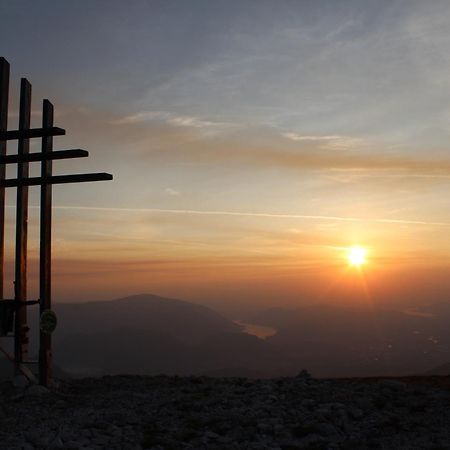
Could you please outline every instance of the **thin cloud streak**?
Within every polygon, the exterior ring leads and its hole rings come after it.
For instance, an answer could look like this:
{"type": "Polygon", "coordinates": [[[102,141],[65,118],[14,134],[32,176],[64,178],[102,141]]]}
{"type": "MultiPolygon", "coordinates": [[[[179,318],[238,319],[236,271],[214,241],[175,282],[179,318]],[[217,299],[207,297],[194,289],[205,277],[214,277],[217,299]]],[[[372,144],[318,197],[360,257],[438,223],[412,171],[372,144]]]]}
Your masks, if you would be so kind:
{"type": "Polygon", "coordinates": [[[113,114],[95,111],[78,110],[65,116],[64,120],[72,123],[76,133],[88,136],[88,142],[104,147],[104,142],[97,142],[99,135],[112,137],[113,142],[107,145],[108,157],[123,158],[123,144],[131,149],[126,158],[127,164],[132,160],[137,164],[150,160],[155,164],[159,162],[211,164],[224,163],[238,165],[239,169],[273,168],[307,171],[351,171],[365,172],[365,176],[375,176],[425,178],[442,180],[450,177],[450,160],[441,153],[434,153],[428,144],[422,151],[430,157],[423,157],[409,149],[393,152],[385,149],[386,142],[356,135],[310,134],[301,135],[293,132],[286,132],[274,126],[226,122],[215,122],[193,116],[154,111],[121,118],[113,114]]]}
{"type": "MultiPolygon", "coordinates": [[[[148,213],[188,214],[189,215],[226,216],[249,217],[277,218],[286,219],[297,219],[314,220],[375,223],[407,225],[441,226],[448,227],[450,223],[444,222],[434,222],[398,219],[381,219],[334,216],[312,215],[286,214],[255,212],[224,211],[204,210],[178,209],[148,208],[133,208],[111,207],[70,206],[55,205],[52,208],[63,210],[83,210],[121,212],[148,213]]],[[[39,208],[39,206],[32,205],[31,208],[39,208]]],[[[7,205],[8,208],[13,208],[13,205],[7,205]]]]}

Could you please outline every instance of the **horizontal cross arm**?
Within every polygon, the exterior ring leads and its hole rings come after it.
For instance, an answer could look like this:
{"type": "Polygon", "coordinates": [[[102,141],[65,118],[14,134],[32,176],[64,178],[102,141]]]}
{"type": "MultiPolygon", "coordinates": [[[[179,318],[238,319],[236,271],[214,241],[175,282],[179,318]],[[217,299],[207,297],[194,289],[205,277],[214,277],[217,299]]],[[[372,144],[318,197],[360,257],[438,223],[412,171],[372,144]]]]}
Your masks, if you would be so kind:
{"type": "Polygon", "coordinates": [[[74,158],[88,157],[89,155],[88,151],[80,149],[73,149],[69,150],[61,150],[49,152],[30,153],[21,155],[10,155],[0,156],[0,164],[7,164],[25,162],[31,162],[51,160],[56,160],[74,158]]]}
{"type": "Polygon", "coordinates": [[[5,187],[32,186],[50,184],[57,184],[76,183],[83,182],[106,181],[113,180],[113,175],[106,173],[90,173],[86,174],[60,175],[46,177],[33,177],[21,179],[12,179],[0,180],[0,187],[5,187]]]}
{"type": "Polygon", "coordinates": [[[40,303],[40,300],[19,301],[15,299],[1,299],[0,302],[0,306],[8,306],[12,308],[22,307],[24,306],[31,305],[35,305],[40,303]]]}
{"type": "Polygon", "coordinates": [[[0,140],[11,140],[24,139],[44,137],[55,136],[60,136],[65,135],[65,130],[61,128],[55,127],[48,128],[34,128],[22,130],[0,131],[0,140]]]}

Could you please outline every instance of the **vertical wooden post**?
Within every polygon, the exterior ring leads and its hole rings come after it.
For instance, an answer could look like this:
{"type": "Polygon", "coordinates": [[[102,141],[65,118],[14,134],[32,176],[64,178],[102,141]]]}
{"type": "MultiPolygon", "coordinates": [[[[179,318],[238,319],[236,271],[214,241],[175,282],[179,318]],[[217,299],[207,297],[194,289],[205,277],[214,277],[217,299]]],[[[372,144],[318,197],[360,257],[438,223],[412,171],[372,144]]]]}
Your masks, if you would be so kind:
{"type": "MultiPolygon", "coordinates": [[[[41,187],[40,212],[40,313],[51,309],[51,233],[52,211],[52,185],[43,183],[41,187]]],[[[51,335],[41,331],[40,336],[39,365],[39,381],[41,385],[49,386],[51,382],[52,358],[51,335]]],[[[53,118],[54,114],[53,105],[47,100],[43,100],[43,107],[42,128],[48,128],[53,126],[53,118]]],[[[44,160],[41,164],[41,178],[52,176],[52,160],[44,160]]],[[[42,137],[42,152],[45,153],[53,151],[53,137],[42,137]]]]}
{"type": "MultiPolygon", "coordinates": [[[[0,131],[7,131],[8,111],[9,83],[10,65],[2,56],[0,59],[0,131]]],[[[5,188],[1,186],[0,191],[0,299],[4,299],[4,238],[5,216],[5,188]]],[[[0,140],[0,155],[2,156],[6,155],[7,147],[6,141],[0,140]]],[[[6,175],[6,165],[2,164],[0,166],[0,180],[4,180],[6,175]]]]}
{"type": "MultiPolygon", "coordinates": [[[[15,275],[15,299],[18,303],[18,307],[16,312],[15,329],[15,355],[16,373],[20,373],[19,366],[27,359],[28,344],[27,308],[25,303],[27,299],[27,239],[28,217],[28,186],[18,186],[17,191],[16,232],[15,275]]],[[[19,122],[19,130],[26,130],[30,128],[31,108],[31,85],[25,78],[21,79],[20,99],[19,122]]],[[[17,178],[20,180],[29,176],[29,162],[18,163],[17,178]]],[[[29,153],[29,139],[20,138],[18,142],[18,154],[21,155],[29,153]]]]}

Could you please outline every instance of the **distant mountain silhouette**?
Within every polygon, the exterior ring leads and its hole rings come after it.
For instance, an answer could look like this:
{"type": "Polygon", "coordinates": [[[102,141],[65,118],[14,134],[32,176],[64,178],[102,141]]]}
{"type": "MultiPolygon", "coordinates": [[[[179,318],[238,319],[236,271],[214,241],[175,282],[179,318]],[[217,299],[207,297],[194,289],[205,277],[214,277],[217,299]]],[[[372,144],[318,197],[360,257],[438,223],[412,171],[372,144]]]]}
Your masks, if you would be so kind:
{"type": "Polygon", "coordinates": [[[59,304],[56,309],[59,319],[58,331],[55,335],[55,358],[62,367],[74,375],[131,373],[138,374],[176,374],[223,373],[228,371],[266,376],[295,373],[298,367],[293,360],[265,341],[242,332],[242,328],[209,308],[183,301],[144,294],[111,301],[70,304],[59,304]]]}
{"type": "Polygon", "coordinates": [[[294,309],[272,308],[241,316],[244,322],[276,328],[277,333],[263,340],[243,332],[243,328],[210,308],[185,301],[144,294],[110,301],[63,304],[55,304],[59,322],[54,337],[54,352],[56,364],[73,376],[131,373],[138,374],[173,374],[186,375],[205,374],[213,376],[249,376],[260,377],[294,375],[304,368],[317,377],[377,376],[422,374],[435,367],[430,373],[446,373],[446,364],[450,359],[450,307],[446,304],[435,304],[419,311],[414,310],[400,311],[360,306],[316,305],[294,309]]]}
{"type": "Polygon", "coordinates": [[[450,318],[450,306],[445,303],[431,305],[419,311],[411,310],[401,311],[363,306],[314,305],[291,310],[274,308],[255,313],[244,318],[248,322],[275,327],[278,331],[275,335],[267,338],[267,342],[296,358],[316,376],[331,376],[400,375],[419,374],[449,359],[450,341],[450,330],[448,326],[450,318]]]}
{"type": "Polygon", "coordinates": [[[140,294],[110,301],[61,304],[55,306],[59,321],[58,326],[58,334],[63,335],[75,333],[92,333],[107,332],[115,328],[131,328],[137,330],[148,330],[173,336],[186,341],[194,341],[200,338],[219,332],[240,332],[240,327],[211,309],[204,306],[175,299],[166,298],[149,294],[140,294]]]}

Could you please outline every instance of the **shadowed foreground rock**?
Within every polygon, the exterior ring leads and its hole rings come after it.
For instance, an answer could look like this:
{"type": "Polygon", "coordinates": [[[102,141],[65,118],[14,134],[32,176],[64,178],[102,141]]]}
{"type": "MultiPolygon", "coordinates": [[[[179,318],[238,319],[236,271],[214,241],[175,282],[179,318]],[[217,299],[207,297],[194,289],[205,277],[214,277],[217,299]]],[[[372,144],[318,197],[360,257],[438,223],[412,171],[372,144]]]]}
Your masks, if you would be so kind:
{"type": "Polygon", "coordinates": [[[142,449],[268,449],[275,450],[316,449],[450,449],[450,394],[447,377],[433,377],[424,381],[434,381],[435,386],[419,384],[425,379],[393,380],[316,380],[303,373],[299,377],[264,380],[198,378],[118,376],[65,382],[55,391],[33,387],[26,390],[12,387],[10,383],[0,384],[0,449],[142,449]]]}

